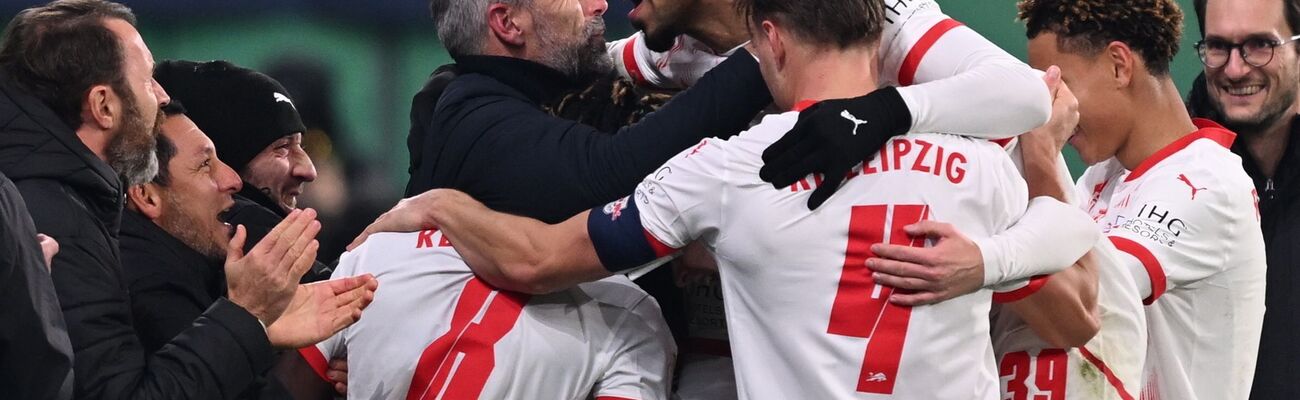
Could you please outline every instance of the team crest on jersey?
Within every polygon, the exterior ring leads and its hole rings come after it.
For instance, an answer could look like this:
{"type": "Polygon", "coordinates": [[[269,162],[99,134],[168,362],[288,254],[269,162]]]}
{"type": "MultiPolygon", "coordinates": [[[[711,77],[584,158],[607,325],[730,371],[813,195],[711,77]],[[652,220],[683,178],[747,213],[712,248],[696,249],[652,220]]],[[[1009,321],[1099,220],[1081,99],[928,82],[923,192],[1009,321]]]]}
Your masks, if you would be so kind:
{"type": "Polygon", "coordinates": [[[608,204],[603,208],[603,213],[609,216],[611,221],[615,221],[622,215],[622,211],[626,208],[627,201],[629,200],[629,197],[625,197],[608,204]]]}

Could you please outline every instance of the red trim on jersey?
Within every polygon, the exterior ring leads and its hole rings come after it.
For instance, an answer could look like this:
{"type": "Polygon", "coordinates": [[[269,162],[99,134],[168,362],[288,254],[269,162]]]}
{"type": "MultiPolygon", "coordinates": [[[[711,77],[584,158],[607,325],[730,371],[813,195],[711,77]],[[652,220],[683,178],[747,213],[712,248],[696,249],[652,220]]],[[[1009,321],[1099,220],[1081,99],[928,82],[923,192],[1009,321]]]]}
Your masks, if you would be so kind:
{"type": "Polygon", "coordinates": [[[1009,137],[1009,138],[990,140],[992,142],[996,144],[997,144],[1005,149],[1012,141],[1016,139],[1016,137],[1009,137]]]}
{"type": "Polygon", "coordinates": [[[1150,278],[1152,291],[1152,295],[1143,300],[1144,305],[1150,305],[1155,301],[1166,291],[1167,281],[1164,271],[1158,260],[1150,251],[1140,244],[1129,239],[1110,235],[1109,239],[1114,244],[1117,249],[1130,255],[1138,259],[1146,270],[1150,278]]]}
{"type": "Polygon", "coordinates": [[[672,254],[678,250],[666,244],[665,244],[659,240],[647,230],[643,230],[644,235],[648,243],[653,250],[657,258],[664,257],[672,254]]]}
{"type": "Polygon", "coordinates": [[[908,86],[913,84],[917,70],[921,61],[935,43],[945,34],[952,29],[962,26],[964,24],[950,18],[937,23],[928,30],[909,51],[900,67],[898,75],[898,81],[901,86],[908,86]]]}
{"type": "Polygon", "coordinates": [[[606,396],[599,396],[594,399],[597,400],[638,400],[636,399],[622,397],[606,396]]]}
{"type": "Polygon", "coordinates": [[[1116,391],[1122,400],[1134,400],[1134,397],[1124,388],[1123,383],[1105,363],[1097,357],[1091,353],[1083,346],[1078,348],[1085,359],[1103,373],[1107,380],[1116,391]]]}
{"type": "Polygon", "coordinates": [[[685,353],[699,354],[717,356],[730,358],[732,355],[728,341],[715,339],[688,337],[686,344],[686,349],[685,353]]]}
{"type": "Polygon", "coordinates": [[[310,366],[316,374],[326,382],[330,383],[334,383],[334,381],[327,377],[328,366],[328,362],[321,351],[315,346],[306,346],[297,350],[310,366]]]}
{"type": "Polygon", "coordinates": [[[645,79],[643,74],[636,59],[635,54],[636,37],[634,36],[628,40],[623,50],[622,58],[625,69],[632,80],[634,84],[642,86],[650,86],[649,82],[645,79]]]}
{"type": "Polygon", "coordinates": [[[818,103],[820,101],[816,100],[805,99],[797,102],[793,106],[791,110],[797,112],[801,112],[810,107],[818,103]]]}
{"type": "Polygon", "coordinates": [[[1200,129],[1188,134],[1159,150],[1144,160],[1125,178],[1125,182],[1129,182],[1138,178],[1164,159],[1182,150],[1195,141],[1201,139],[1209,139],[1222,146],[1230,149],[1236,138],[1236,134],[1211,121],[1197,118],[1192,121],[1200,129]]]}
{"type": "Polygon", "coordinates": [[[1051,275],[1039,275],[1031,278],[1026,286],[1009,292],[995,292],[993,295],[993,302],[1004,304],[1019,301],[1039,291],[1047,282],[1051,275]]]}

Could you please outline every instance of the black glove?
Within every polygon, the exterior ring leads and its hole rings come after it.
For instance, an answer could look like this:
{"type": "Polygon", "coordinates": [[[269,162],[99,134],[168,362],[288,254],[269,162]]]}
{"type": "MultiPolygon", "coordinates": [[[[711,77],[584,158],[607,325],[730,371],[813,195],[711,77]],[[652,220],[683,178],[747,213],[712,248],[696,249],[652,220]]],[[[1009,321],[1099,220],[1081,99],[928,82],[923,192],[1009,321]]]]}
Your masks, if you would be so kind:
{"type": "Polygon", "coordinates": [[[834,193],[854,166],[870,160],[885,143],[895,136],[905,133],[911,128],[911,113],[895,88],[890,87],[874,91],[865,96],[849,99],[826,100],[802,111],[794,128],[765,150],[762,157],[765,164],[760,171],[760,178],[779,189],[789,186],[812,173],[823,173],[823,182],[813,192],[807,203],[810,210],[817,208],[834,193]]]}

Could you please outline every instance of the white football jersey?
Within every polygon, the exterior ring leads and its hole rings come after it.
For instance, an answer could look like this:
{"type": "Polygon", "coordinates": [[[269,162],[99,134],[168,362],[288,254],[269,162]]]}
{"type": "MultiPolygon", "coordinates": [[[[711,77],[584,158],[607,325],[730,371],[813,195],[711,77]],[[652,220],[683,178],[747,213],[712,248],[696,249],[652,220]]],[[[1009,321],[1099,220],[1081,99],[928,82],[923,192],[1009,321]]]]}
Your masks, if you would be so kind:
{"type": "MultiPolygon", "coordinates": [[[[994,304],[992,332],[994,349],[997,355],[1003,399],[1021,400],[1042,398],[1064,400],[1134,400],[1141,386],[1142,369],[1146,354],[1147,334],[1145,315],[1133,277],[1118,258],[1119,254],[1109,240],[1103,238],[1091,250],[1097,263],[1098,286],[1097,307],[1099,312],[1100,330],[1084,347],[1067,349],[1054,348],[1044,341],[1021,319],[1011,310],[999,304],[994,304]]],[[[1023,171],[1019,142],[1014,140],[1007,150],[1013,161],[1023,171]]],[[[1019,298],[994,299],[1001,303],[1017,301],[1034,293],[1025,289],[1019,298]]],[[[1071,179],[1062,159],[1058,173],[1066,183],[1071,179]]],[[[1078,205],[1077,197],[1066,192],[1067,200],[1078,205]]]]}
{"type": "Polygon", "coordinates": [[[1242,168],[1240,158],[1228,150],[1236,135],[1207,120],[1196,120],[1199,129],[1160,150],[1129,172],[1115,158],[1089,168],[1077,183],[1077,191],[1085,206],[1121,254],[1120,260],[1134,278],[1144,303],[1148,322],[1149,344],[1141,394],[1142,399],[1246,399],[1250,393],[1264,312],[1265,256],[1254,185],[1242,168]]]}
{"type": "Polygon", "coordinates": [[[872,162],[859,166],[836,194],[814,212],[806,208],[807,197],[818,182],[810,177],[788,188],[775,189],[758,177],[762,151],[796,124],[798,112],[766,116],[758,126],[729,140],[708,139],[678,155],[642,182],[632,197],[593,211],[588,223],[592,241],[606,266],[619,268],[669,253],[699,238],[717,254],[740,399],[996,399],[999,390],[989,336],[989,310],[993,291],[985,289],[935,305],[902,308],[887,302],[893,289],[874,284],[864,262],[872,256],[870,245],[881,242],[918,246],[927,244],[902,233],[903,226],[929,219],[951,223],[970,236],[987,236],[1009,227],[1024,212],[1028,198],[1024,181],[1001,148],[991,142],[941,134],[911,134],[893,139],[872,162]],[[632,251],[637,240],[645,251],[632,251]]]}
{"type": "Polygon", "coordinates": [[[621,275],[556,293],[532,296],[496,290],[475,277],[440,232],[430,230],[416,233],[384,233],[371,236],[362,246],[344,255],[333,277],[373,274],[382,284],[360,321],[321,343],[299,351],[324,378],[325,360],[346,357],[349,365],[348,396],[355,399],[666,399],[675,347],[656,301],[621,275]]]}

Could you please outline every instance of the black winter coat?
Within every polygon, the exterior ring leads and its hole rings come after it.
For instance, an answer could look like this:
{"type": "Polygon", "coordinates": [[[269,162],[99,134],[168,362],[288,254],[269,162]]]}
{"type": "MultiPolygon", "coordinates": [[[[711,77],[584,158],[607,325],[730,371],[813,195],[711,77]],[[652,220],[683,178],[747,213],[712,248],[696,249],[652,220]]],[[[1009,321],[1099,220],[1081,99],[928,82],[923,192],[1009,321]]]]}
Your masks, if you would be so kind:
{"type": "Polygon", "coordinates": [[[71,399],[73,394],[72,349],[51,278],[36,238],[37,231],[17,189],[8,178],[0,173],[0,323],[0,386],[7,396],[19,399],[71,399]]]}
{"type": "Polygon", "coordinates": [[[123,186],[112,169],[83,144],[72,129],[39,100],[15,86],[8,77],[0,73],[0,171],[13,180],[24,199],[38,230],[57,239],[62,249],[54,261],[52,275],[74,351],[75,397],[79,399],[231,399],[243,392],[272,365],[272,350],[264,329],[252,314],[225,299],[218,301],[159,352],[151,353],[144,351],[133,325],[128,291],[122,277],[118,246],[118,228],[124,200],[123,186]]]}

